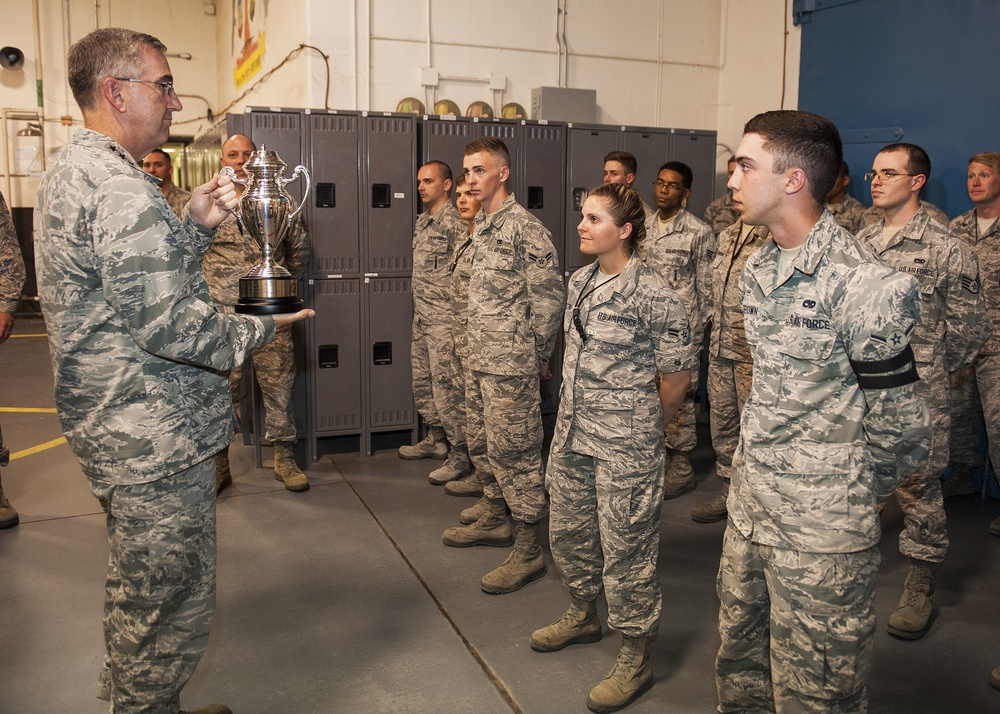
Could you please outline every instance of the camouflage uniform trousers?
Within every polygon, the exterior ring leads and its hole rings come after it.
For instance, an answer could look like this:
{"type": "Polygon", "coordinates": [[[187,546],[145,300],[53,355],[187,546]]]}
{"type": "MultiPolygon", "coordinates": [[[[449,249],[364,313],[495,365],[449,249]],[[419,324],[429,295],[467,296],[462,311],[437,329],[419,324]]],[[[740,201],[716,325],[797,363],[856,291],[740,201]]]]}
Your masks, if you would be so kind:
{"type": "MultiPolygon", "coordinates": [[[[924,467],[907,477],[894,492],[904,515],[904,529],[899,538],[900,553],[904,556],[932,563],[943,562],[949,545],[946,516],[943,499],[941,477],[948,463],[950,415],[950,390],[946,375],[941,378],[921,379],[917,384],[918,392],[927,404],[932,431],[931,454],[924,467]]],[[[920,375],[946,374],[941,356],[935,370],[929,363],[916,363],[920,375]]]]}
{"type": "Polygon", "coordinates": [[[456,373],[454,344],[451,325],[429,325],[422,320],[414,319],[411,360],[414,401],[426,426],[441,426],[452,448],[464,455],[467,450],[461,416],[458,402],[464,401],[464,389],[456,388],[456,373]]]}
{"type": "Polygon", "coordinates": [[[951,424],[951,459],[956,463],[978,466],[983,464],[980,453],[981,424],[985,421],[989,458],[996,474],[1000,469],[1000,354],[986,354],[978,357],[975,361],[974,373],[967,378],[962,385],[952,391],[951,424]]]}
{"type": "Polygon", "coordinates": [[[110,549],[103,620],[106,652],[100,683],[102,690],[110,689],[115,714],[174,714],[179,711],[179,693],[192,675],[206,648],[215,606],[216,546],[215,461],[210,457],[188,469],[156,481],[119,487],[91,478],[91,492],[107,502],[107,527],[110,549]]]}
{"type": "Polygon", "coordinates": [[[664,451],[658,447],[653,453],[629,454],[627,459],[592,457],[571,452],[549,453],[546,482],[550,497],[550,544],[553,558],[569,591],[574,597],[590,602],[595,600],[603,588],[607,597],[610,626],[630,637],[651,636],[657,633],[662,601],[661,587],[656,570],[660,538],[660,519],[663,496],[664,451]]]}
{"type": "Polygon", "coordinates": [[[544,518],[548,510],[542,470],[541,451],[543,436],[540,408],[539,374],[504,376],[471,371],[466,374],[466,438],[471,461],[483,482],[485,496],[491,499],[504,498],[515,520],[534,524],[544,518]]]}
{"type": "MultiPolygon", "coordinates": [[[[272,442],[296,442],[297,434],[292,400],[296,371],[292,330],[289,326],[277,330],[273,341],[253,351],[251,359],[264,404],[265,420],[265,439],[272,442]]],[[[230,388],[236,413],[239,417],[243,366],[230,371],[230,388]]]]}
{"type": "Polygon", "coordinates": [[[467,430],[466,401],[467,363],[465,357],[455,350],[453,345],[450,368],[451,382],[445,396],[445,403],[454,438],[449,434],[452,452],[467,459],[469,458],[466,430],[467,430]]]}
{"type": "Polygon", "coordinates": [[[808,553],[751,543],[730,525],[726,531],[717,582],[721,643],[716,662],[716,680],[720,712],[768,711],[824,714],[868,712],[866,679],[872,665],[875,633],[874,595],[880,556],[877,546],[855,553],[808,553]]]}
{"type": "Polygon", "coordinates": [[[740,432],[740,421],[743,405],[749,396],[752,382],[752,361],[738,361],[710,355],[707,386],[711,411],[710,420],[711,439],[716,455],[716,469],[718,476],[724,480],[729,480],[733,456],[738,444],[740,432]]]}
{"type": "Polygon", "coordinates": [[[699,330],[697,334],[691,334],[691,345],[698,345],[698,353],[695,357],[694,365],[691,369],[691,385],[684,397],[684,400],[674,416],[663,429],[664,441],[668,449],[690,453],[698,443],[697,425],[695,421],[694,398],[698,391],[698,361],[700,357],[705,334],[704,330],[699,330]]]}

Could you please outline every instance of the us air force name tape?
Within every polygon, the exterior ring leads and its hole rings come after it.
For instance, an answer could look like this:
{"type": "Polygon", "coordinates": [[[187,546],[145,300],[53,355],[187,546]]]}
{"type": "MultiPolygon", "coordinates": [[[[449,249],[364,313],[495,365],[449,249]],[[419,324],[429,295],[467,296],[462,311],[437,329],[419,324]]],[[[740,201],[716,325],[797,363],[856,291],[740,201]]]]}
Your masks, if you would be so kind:
{"type": "Polygon", "coordinates": [[[919,380],[911,346],[909,344],[898,354],[885,360],[867,361],[849,361],[857,377],[858,386],[863,389],[889,389],[910,384],[919,380]]]}

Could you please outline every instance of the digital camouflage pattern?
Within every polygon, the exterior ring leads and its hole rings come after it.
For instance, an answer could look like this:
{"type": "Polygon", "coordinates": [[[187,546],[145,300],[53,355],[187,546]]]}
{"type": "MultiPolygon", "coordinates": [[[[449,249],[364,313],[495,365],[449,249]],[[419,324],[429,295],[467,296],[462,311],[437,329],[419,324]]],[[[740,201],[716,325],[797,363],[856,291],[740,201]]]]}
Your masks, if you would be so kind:
{"type": "MultiPolygon", "coordinates": [[[[946,214],[938,207],[924,200],[919,200],[920,206],[926,208],[932,219],[944,226],[949,226],[949,220],[946,214]]],[[[881,210],[873,206],[866,208],[862,215],[861,224],[861,229],[882,219],[882,214],[881,210]]]]}
{"type": "Polygon", "coordinates": [[[2,194],[0,194],[0,312],[15,313],[25,281],[26,275],[17,235],[10,212],[2,194]]]}
{"type": "Polygon", "coordinates": [[[163,193],[168,203],[178,218],[182,217],[184,209],[191,198],[191,193],[178,187],[172,182],[163,193]]]}
{"type": "Polygon", "coordinates": [[[462,240],[456,245],[450,270],[451,274],[449,284],[452,319],[452,358],[450,372],[452,377],[451,388],[446,394],[446,411],[453,416],[454,442],[449,435],[453,454],[464,461],[469,458],[466,431],[466,382],[468,378],[467,358],[469,353],[467,335],[468,307],[468,290],[471,273],[471,251],[472,237],[467,231],[462,240]]]}
{"type": "Polygon", "coordinates": [[[661,590],[655,567],[658,559],[665,454],[662,437],[663,421],[656,375],[693,368],[695,358],[685,309],[674,292],[662,285],[636,255],[632,257],[621,273],[585,298],[579,315],[589,338],[583,342],[574,325],[572,314],[580,295],[602,278],[595,265],[580,269],[571,277],[563,328],[566,345],[560,403],[545,480],[550,494],[550,541],[553,557],[572,596],[593,602],[603,589],[609,605],[609,625],[631,637],[655,634],[661,609],[661,590]]]}
{"type": "MultiPolygon", "coordinates": [[[[640,257],[659,279],[679,296],[688,313],[692,336],[696,351],[700,352],[703,341],[705,323],[710,313],[712,296],[712,266],[716,250],[716,239],[710,227],[683,208],[677,213],[664,234],[657,234],[657,213],[647,219],[645,226],[646,236],[638,244],[637,251],[640,257]]],[[[695,448],[697,442],[694,397],[697,390],[698,372],[696,367],[692,372],[691,386],[680,409],[664,430],[667,447],[688,453],[695,448]]]]}
{"type": "Polygon", "coordinates": [[[952,462],[975,467],[983,463],[979,453],[981,419],[985,418],[989,455],[993,463],[1000,464],[1000,220],[994,220],[984,234],[980,232],[976,213],[974,209],[957,217],[950,224],[951,233],[970,246],[978,257],[989,321],[992,327],[992,335],[974,362],[973,371],[951,392],[952,424],[950,444],[950,454],[952,462]]]}
{"type": "Polygon", "coordinates": [[[833,204],[826,203],[826,207],[829,211],[838,225],[844,228],[853,235],[857,235],[861,229],[863,220],[867,207],[849,194],[845,194],[839,203],[833,204]]]}
{"type": "Polygon", "coordinates": [[[917,386],[927,405],[932,427],[931,451],[925,468],[904,480],[896,494],[905,515],[905,528],[900,540],[900,552],[909,557],[936,563],[944,559],[948,543],[940,478],[947,467],[950,426],[949,375],[967,366],[991,334],[976,256],[968,245],[950,235],[947,228],[932,219],[922,206],[905,226],[883,246],[884,219],[870,225],[857,236],[889,266],[916,279],[920,285],[921,310],[920,317],[910,338],[920,379],[917,386]]]}
{"type": "Polygon", "coordinates": [[[471,259],[472,263],[468,295],[469,313],[467,327],[470,369],[497,375],[536,375],[540,363],[548,360],[553,351],[565,300],[565,288],[551,234],[536,218],[522,207],[509,195],[497,211],[488,216],[481,210],[476,219],[471,259]]]}
{"type": "Polygon", "coordinates": [[[274,337],[274,321],[250,316],[225,316],[216,310],[199,267],[200,257],[215,233],[187,217],[182,224],[169,207],[158,186],[116,142],[90,129],[80,130],[39,184],[35,216],[36,263],[41,304],[45,318],[55,373],[56,403],[64,433],[87,475],[131,484],[161,479],[214,454],[229,444],[235,432],[224,373],[243,362],[250,351],[274,337]]]}
{"type": "Polygon", "coordinates": [[[778,711],[814,714],[856,714],[868,712],[866,680],[872,666],[875,625],[874,595],[880,557],[877,546],[851,553],[811,553],[784,549],[749,541],[731,525],[726,529],[716,589],[720,602],[720,631],[722,643],[716,661],[716,680],[720,712],[733,713],[778,711]]]}
{"type": "MultiPolygon", "coordinates": [[[[270,441],[295,442],[297,433],[292,402],[292,393],[296,372],[291,326],[286,326],[277,332],[274,340],[263,348],[255,350],[251,356],[255,374],[265,406],[265,438],[270,441]]],[[[234,309],[239,297],[238,280],[261,260],[262,254],[257,242],[248,234],[244,235],[235,217],[230,215],[219,226],[214,239],[203,257],[201,264],[210,291],[220,309],[230,314],[236,314],[234,309]]],[[[301,278],[309,258],[309,242],[305,225],[299,215],[275,254],[275,261],[284,267],[296,278],[301,278]]],[[[230,390],[234,399],[234,408],[239,409],[242,372],[242,363],[230,371],[230,390]]]]}
{"type": "Polygon", "coordinates": [[[468,228],[449,199],[433,216],[426,211],[417,217],[412,244],[413,268],[412,278],[414,313],[412,327],[411,365],[414,402],[426,426],[442,426],[451,445],[460,440],[454,412],[448,412],[449,401],[454,401],[453,346],[453,317],[450,302],[451,283],[449,274],[455,246],[463,241],[468,234],[468,228]]]}
{"type": "Polygon", "coordinates": [[[538,522],[547,512],[540,453],[543,433],[540,410],[539,364],[552,354],[565,301],[565,287],[549,231],[509,195],[496,212],[488,216],[482,211],[477,215],[472,245],[468,300],[467,341],[469,350],[466,383],[466,440],[473,465],[483,481],[485,495],[492,499],[504,498],[515,519],[528,523],[538,522]]]}
{"type": "Polygon", "coordinates": [[[707,207],[704,216],[704,222],[709,225],[715,235],[720,235],[724,230],[740,220],[740,214],[734,209],[732,193],[727,190],[724,194],[711,202],[707,207]]]}
{"type": "Polygon", "coordinates": [[[156,714],[179,711],[179,693],[194,671],[207,644],[215,606],[216,532],[214,459],[208,459],[167,479],[132,485],[114,485],[93,480],[91,484],[94,495],[108,504],[107,525],[110,548],[103,619],[106,653],[99,681],[101,692],[109,694],[116,712],[127,714],[156,714]],[[161,557],[153,561],[149,552],[161,552],[161,557]]]}
{"type": "Polygon", "coordinates": [[[784,275],[777,275],[778,248],[771,240],[749,259],[740,284],[746,329],[754,364],[753,387],[742,416],[740,444],[734,459],[728,507],[730,524],[755,543],[806,552],[837,553],[861,551],[878,543],[880,532],[876,503],[891,496],[902,479],[924,467],[931,442],[928,411],[915,383],[884,389],[860,389],[851,361],[863,364],[888,360],[904,351],[919,315],[919,286],[915,279],[881,265],[872,252],[836,224],[825,211],[784,275]]]}
{"type": "Polygon", "coordinates": [[[78,132],[39,185],[35,216],[36,262],[41,305],[46,322],[55,375],[56,404],[64,432],[96,495],[106,501],[110,556],[105,599],[105,643],[116,712],[177,712],[179,692],[203,654],[214,607],[215,567],[215,504],[214,455],[232,441],[234,421],[224,373],[275,334],[273,319],[227,315],[215,310],[199,262],[214,233],[187,217],[181,222],[170,208],[157,184],[116,141],[86,128],[78,132]]]}
{"type": "Polygon", "coordinates": [[[738,220],[720,233],[712,271],[712,298],[707,390],[711,407],[710,428],[713,447],[716,453],[716,473],[724,480],[729,479],[732,460],[738,443],[740,418],[743,405],[749,395],[753,368],[749,345],[746,340],[743,312],[739,290],[742,272],[746,262],[769,237],[769,230],[764,226],[752,227],[738,220]]]}

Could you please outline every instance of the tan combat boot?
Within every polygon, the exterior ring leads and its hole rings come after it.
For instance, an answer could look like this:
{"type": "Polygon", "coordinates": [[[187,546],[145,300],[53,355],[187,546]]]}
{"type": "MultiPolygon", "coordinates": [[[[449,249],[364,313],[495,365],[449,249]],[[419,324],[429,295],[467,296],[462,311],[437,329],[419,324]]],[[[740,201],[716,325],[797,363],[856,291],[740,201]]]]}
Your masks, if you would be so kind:
{"type": "Polygon", "coordinates": [[[3,492],[2,483],[0,483],[0,529],[13,527],[19,524],[19,515],[10,503],[3,492]]]}
{"type": "Polygon", "coordinates": [[[990,685],[996,689],[1000,690],[1000,666],[996,666],[990,673],[989,678],[990,685]]]}
{"type": "Polygon", "coordinates": [[[451,450],[448,454],[446,461],[442,466],[432,471],[428,477],[429,482],[434,485],[442,485],[461,478],[472,473],[471,464],[467,453],[460,453],[456,450],[451,450]]]}
{"type": "Polygon", "coordinates": [[[694,473],[690,458],[690,451],[669,450],[672,452],[669,464],[665,472],[664,483],[664,501],[676,498],[695,489],[697,484],[694,478],[694,473]]]}
{"type": "Polygon", "coordinates": [[[488,508],[488,499],[484,496],[472,506],[461,511],[459,521],[464,524],[470,524],[474,523],[485,513],[488,508]]]}
{"type": "Polygon", "coordinates": [[[647,638],[624,636],[617,661],[609,674],[590,692],[587,702],[588,709],[599,713],[616,711],[625,707],[653,686],[653,674],[647,654],[647,638]]]}
{"type": "Polygon", "coordinates": [[[292,444],[284,442],[275,442],[274,468],[275,479],[283,482],[288,491],[299,492],[308,490],[310,485],[306,475],[300,470],[295,461],[292,444]]]}
{"type": "Polygon", "coordinates": [[[228,706],[220,704],[213,704],[207,706],[201,707],[195,710],[184,710],[179,714],[233,714],[231,709],[228,706]]]}
{"type": "Polygon", "coordinates": [[[479,519],[470,525],[448,528],[443,535],[444,544],[453,547],[467,547],[479,545],[495,547],[505,547],[510,545],[515,541],[507,514],[506,502],[502,499],[486,499],[487,503],[482,515],[479,519]]]}
{"type": "Polygon", "coordinates": [[[723,479],[723,485],[721,493],[711,500],[692,509],[691,516],[693,521],[700,523],[712,523],[728,518],[727,501],[730,484],[730,479],[723,479]]]}
{"type": "Polygon", "coordinates": [[[517,533],[513,551],[499,567],[485,575],[481,581],[481,590],[491,594],[503,594],[512,592],[545,575],[546,567],[540,542],[540,523],[530,524],[515,520],[517,533]]]}
{"type": "Polygon", "coordinates": [[[973,466],[969,464],[957,463],[950,463],[951,472],[950,477],[946,479],[942,482],[942,496],[944,500],[948,500],[973,497],[976,493],[972,474],[973,470],[973,466]]]}
{"type": "Polygon", "coordinates": [[[474,471],[468,476],[446,483],[444,489],[446,495],[460,497],[472,497],[479,498],[484,495],[483,485],[478,473],[474,471]]]}
{"type": "Polygon", "coordinates": [[[414,445],[406,445],[399,447],[399,456],[404,459],[413,460],[428,458],[439,460],[445,460],[448,454],[448,446],[443,428],[439,426],[428,427],[428,432],[424,439],[414,445]]]}
{"type": "Polygon", "coordinates": [[[596,603],[585,601],[574,597],[571,606],[555,623],[535,631],[530,638],[530,647],[537,652],[557,651],[571,644],[597,642],[602,638],[601,624],[597,615],[596,603]]]}
{"type": "Polygon", "coordinates": [[[215,471],[216,493],[217,495],[226,488],[232,485],[233,481],[230,466],[228,454],[228,446],[215,456],[215,471]]]}
{"type": "Polygon", "coordinates": [[[996,536],[1000,536],[1000,515],[991,521],[988,527],[989,534],[996,536]]]}
{"type": "Polygon", "coordinates": [[[929,621],[932,613],[934,599],[932,566],[929,562],[913,559],[904,583],[904,590],[898,606],[889,618],[887,629],[890,634],[902,639],[913,640],[922,638],[929,629],[929,621]]]}

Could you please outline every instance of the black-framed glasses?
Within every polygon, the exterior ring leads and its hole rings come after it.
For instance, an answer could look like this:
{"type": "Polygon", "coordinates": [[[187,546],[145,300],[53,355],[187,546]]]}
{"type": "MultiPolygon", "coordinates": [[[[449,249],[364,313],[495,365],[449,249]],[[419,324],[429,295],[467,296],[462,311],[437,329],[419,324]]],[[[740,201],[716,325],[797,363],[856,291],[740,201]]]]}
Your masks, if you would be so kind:
{"type": "Polygon", "coordinates": [[[659,189],[666,188],[672,191],[684,191],[684,186],[675,182],[665,182],[658,179],[652,183],[655,189],[659,189]]]}
{"type": "Polygon", "coordinates": [[[174,89],[172,80],[149,80],[121,77],[115,77],[116,80],[129,82],[132,83],[141,83],[154,85],[160,88],[164,96],[168,96],[174,92],[174,89]]]}
{"type": "Polygon", "coordinates": [[[877,176],[882,181],[889,181],[897,177],[905,176],[906,177],[911,177],[915,176],[914,174],[900,173],[890,170],[881,170],[879,171],[871,171],[865,174],[863,178],[867,181],[872,181],[877,176]]]}

